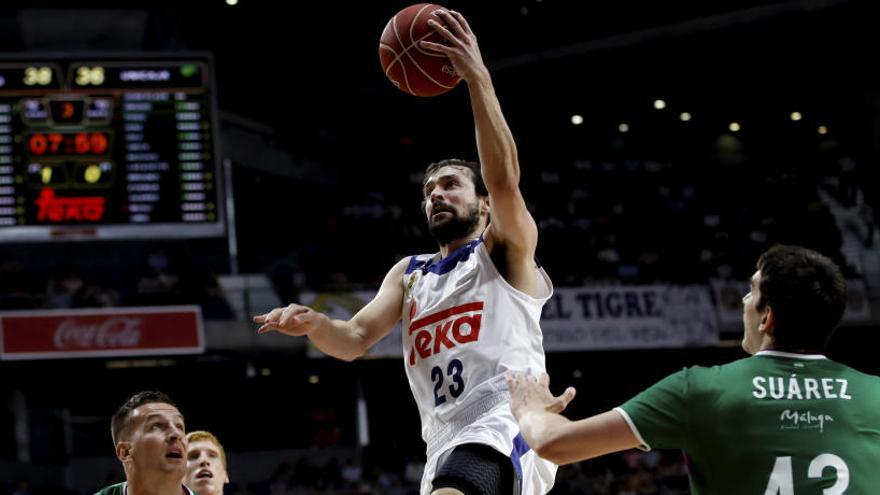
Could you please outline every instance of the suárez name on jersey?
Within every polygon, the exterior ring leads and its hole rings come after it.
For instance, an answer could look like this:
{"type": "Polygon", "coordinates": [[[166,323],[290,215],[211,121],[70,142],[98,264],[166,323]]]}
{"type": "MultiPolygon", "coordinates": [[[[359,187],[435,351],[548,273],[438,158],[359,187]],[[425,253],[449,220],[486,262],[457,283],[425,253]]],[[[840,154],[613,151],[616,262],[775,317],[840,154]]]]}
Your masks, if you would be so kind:
{"type": "Polygon", "coordinates": [[[441,352],[445,349],[477,341],[479,337],[484,303],[480,301],[465,304],[446,309],[426,316],[412,322],[408,331],[409,335],[414,337],[408,360],[410,366],[415,366],[417,354],[419,358],[424,359],[441,352]]]}
{"type": "Polygon", "coordinates": [[[788,377],[756,376],[752,379],[753,388],[752,395],[757,399],[792,400],[835,399],[852,400],[851,396],[847,394],[848,380],[836,378],[801,378],[794,374],[788,377]]]}

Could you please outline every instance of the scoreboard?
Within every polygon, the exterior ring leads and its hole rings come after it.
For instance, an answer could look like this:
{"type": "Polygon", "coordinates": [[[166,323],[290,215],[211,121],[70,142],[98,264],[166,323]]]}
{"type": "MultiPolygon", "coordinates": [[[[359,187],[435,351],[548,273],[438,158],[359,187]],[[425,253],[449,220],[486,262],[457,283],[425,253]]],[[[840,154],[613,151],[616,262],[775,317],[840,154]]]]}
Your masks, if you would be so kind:
{"type": "Polygon", "coordinates": [[[172,56],[71,56],[40,59],[0,59],[0,241],[41,241],[85,239],[172,238],[221,236],[224,232],[223,200],[217,147],[216,104],[210,55],[204,54],[176,54],[172,56]]]}

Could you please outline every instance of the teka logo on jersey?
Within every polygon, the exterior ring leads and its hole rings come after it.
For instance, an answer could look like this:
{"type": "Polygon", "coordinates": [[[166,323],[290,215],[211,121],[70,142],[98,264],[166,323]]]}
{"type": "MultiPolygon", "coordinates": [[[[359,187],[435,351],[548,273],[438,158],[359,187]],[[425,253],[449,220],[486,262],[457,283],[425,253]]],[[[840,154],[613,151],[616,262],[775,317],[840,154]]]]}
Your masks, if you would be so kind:
{"type": "Polygon", "coordinates": [[[421,360],[440,352],[445,348],[452,348],[458,345],[477,341],[479,337],[484,302],[480,301],[466,304],[443,310],[413,321],[410,326],[408,334],[414,337],[408,360],[410,366],[415,366],[417,353],[421,360]]]}

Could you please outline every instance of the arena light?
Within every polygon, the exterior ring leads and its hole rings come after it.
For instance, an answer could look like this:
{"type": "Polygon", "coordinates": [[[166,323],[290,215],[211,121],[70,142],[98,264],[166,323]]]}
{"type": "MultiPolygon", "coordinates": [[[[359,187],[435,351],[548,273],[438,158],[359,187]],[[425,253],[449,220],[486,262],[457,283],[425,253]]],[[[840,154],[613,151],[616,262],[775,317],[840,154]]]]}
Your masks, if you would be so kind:
{"type": "Polygon", "coordinates": [[[828,132],[828,128],[825,126],[824,125],[820,125],[817,130],[818,134],[822,135],[826,135],[828,132]]]}
{"type": "Polygon", "coordinates": [[[663,99],[658,99],[653,102],[653,107],[658,110],[661,110],[666,108],[666,103],[663,99]]]}
{"type": "Polygon", "coordinates": [[[578,114],[575,114],[571,116],[571,123],[574,125],[580,125],[582,124],[584,120],[582,116],[578,114]]]}
{"type": "Polygon", "coordinates": [[[728,127],[728,129],[732,132],[739,132],[741,129],[741,125],[737,122],[731,122],[728,127]]]}
{"type": "Polygon", "coordinates": [[[679,118],[680,120],[686,122],[691,120],[692,119],[692,115],[688,112],[684,112],[680,113],[679,118]]]}
{"type": "Polygon", "coordinates": [[[318,384],[320,380],[318,375],[311,375],[308,380],[310,384],[318,384]]]}
{"type": "Polygon", "coordinates": [[[790,114],[790,119],[793,121],[800,121],[802,118],[802,114],[799,112],[795,111],[790,114]]]}
{"type": "Polygon", "coordinates": [[[238,4],[238,0],[226,0],[227,5],[232,6],[233,6],[238,4]]]}
{"type": "Polygon", "coordinates": [[[627,133],[630,129],[629,125],[626,123],[620,123],[618,126],[618,131],[622,133],[627,133]]]}

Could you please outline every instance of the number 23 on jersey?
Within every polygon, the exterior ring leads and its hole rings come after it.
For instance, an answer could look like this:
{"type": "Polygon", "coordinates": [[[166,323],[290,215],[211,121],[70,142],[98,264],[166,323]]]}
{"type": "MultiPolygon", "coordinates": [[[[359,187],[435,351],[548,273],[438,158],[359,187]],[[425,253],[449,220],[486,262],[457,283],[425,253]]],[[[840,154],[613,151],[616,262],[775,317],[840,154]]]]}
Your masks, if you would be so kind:
{"type": "Polygon", "coordinates": [[[463,365],[461,361],[457,359],[452,359],[444,369],[439,366],[434,366],[431,371],[431,377],[434,384],[434,391],[435,407],[439,406],[447,401],[447,392],[453,399],[460,396],[464,390],[465,386],[463,375],[463,365]]]}

